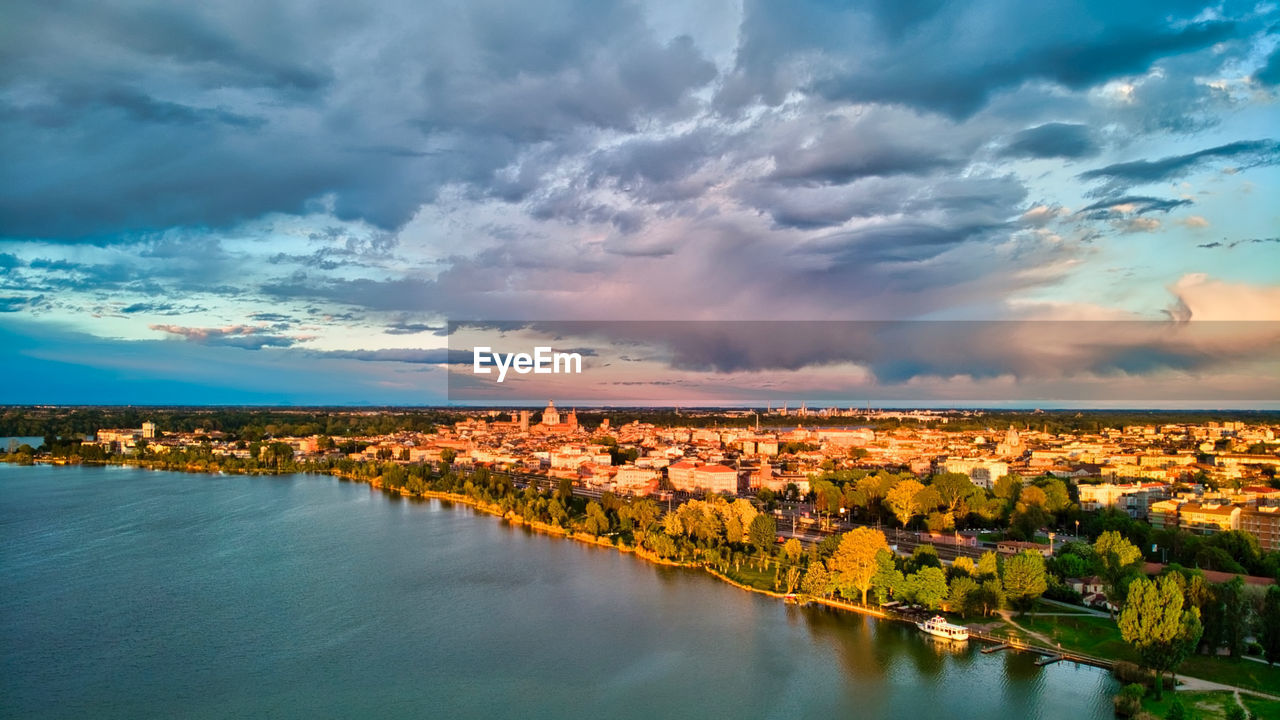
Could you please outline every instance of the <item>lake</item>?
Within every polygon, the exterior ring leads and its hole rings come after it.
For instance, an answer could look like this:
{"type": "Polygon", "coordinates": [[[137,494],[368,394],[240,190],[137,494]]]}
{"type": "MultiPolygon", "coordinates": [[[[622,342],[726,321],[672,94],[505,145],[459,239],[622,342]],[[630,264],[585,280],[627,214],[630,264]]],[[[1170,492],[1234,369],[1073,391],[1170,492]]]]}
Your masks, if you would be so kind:
{"type": "Polygon", "coordinates": [[[529,532],[464,507],[400,498],[324,476],[246,477],[171,473],[132,469],[0,465],[0,533],[4,571],[0,576],[0,715],[8,717],[254,717],[801,718],[809,717],[1070,719],[1110,718],[1115,682],[1102,670],[1061,663],[1038,669],[1029,655],[951,649],[907,626],[824,610],[800,608],[733,588],[697,571],[654,566],[629,555],[529,532]]]}

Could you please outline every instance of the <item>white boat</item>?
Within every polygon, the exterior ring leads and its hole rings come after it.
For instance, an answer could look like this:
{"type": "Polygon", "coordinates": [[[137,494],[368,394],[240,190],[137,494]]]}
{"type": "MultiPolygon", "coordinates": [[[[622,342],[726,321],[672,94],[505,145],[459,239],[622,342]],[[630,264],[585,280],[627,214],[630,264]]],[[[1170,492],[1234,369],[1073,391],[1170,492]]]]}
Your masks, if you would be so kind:
{"type": "Polygon", "coordinates": [[[968,641],[969,633],[967,627],[949,623],[941,616],[935,616],[927,621],[916,623],[919,629],[933,636],[956,641],[968,641]]]}

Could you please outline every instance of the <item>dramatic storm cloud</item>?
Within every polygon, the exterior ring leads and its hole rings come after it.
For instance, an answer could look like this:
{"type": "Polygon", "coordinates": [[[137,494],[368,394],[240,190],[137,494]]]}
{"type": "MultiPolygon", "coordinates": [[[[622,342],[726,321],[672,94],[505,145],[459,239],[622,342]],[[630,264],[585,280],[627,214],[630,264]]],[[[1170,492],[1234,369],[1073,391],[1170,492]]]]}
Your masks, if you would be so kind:
{"type": "MultiPolygon", "coordinates": [[[[1277,6],[1247,2],[866,2],[848,8],[815,1],[674,3],[571,0],[333,3],[322,0],[216,0],[200,4],[18,0],[6,6],[0,46],[0,317],[10,341],[1,357],[12,372],[29,372],[39,356],[70,363],[88,402],[111,377],[118,400],[164,361],[178,370],[185,401],[276,397],[305,402],[299,378],[314,380],[318,401],[443,401],[445,368],[461,361],[445,349],[449,320],[676,319],[858,320],[1141,319],[1274,319],[1258,307],[1280,283],[1274,197],[1280,197],[1277,6]]],[[[1011,345],[998,359],[975,351],[957,364],[866,361],[851,377],[903,384],[918,377],[1034,375],[1037,354],[1011,345]]],[[[1239,355],[1140,345],[1078,354],[1080,364],[1099,374],[1216,373],[1211,359],[1241,363],[1239,355]]],[[[755,373],[751,352],[735,350],[706,367],[755,373]]],[[[802,349],[795,372],[833,364],[802,349]]]]}

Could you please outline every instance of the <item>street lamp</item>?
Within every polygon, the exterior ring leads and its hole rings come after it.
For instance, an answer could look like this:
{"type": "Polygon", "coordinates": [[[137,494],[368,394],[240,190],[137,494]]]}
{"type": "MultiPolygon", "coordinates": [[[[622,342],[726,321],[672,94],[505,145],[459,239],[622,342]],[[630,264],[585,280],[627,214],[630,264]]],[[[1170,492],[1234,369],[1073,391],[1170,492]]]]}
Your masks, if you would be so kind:
{"type": "Polygon", "coordinates": [[[1075,520],[1076,531],[1075,536],[1076,534],[1076,539],[1078,542],[1080,538],[1079,533],[1079,528],[1080,522],[1077,518],[1077,520],[1075,520]]]}

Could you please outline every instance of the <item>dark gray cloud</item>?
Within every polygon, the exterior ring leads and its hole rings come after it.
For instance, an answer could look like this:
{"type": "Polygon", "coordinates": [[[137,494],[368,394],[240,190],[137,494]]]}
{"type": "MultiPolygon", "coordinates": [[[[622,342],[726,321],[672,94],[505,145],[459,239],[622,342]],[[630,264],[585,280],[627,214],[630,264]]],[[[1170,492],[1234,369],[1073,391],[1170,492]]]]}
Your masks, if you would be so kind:
{"type": "Polygon", "coordinates": [[[1099,153],[1100,149],[1093,132],[1087,125],[1066,123],[1049,123],[1024,130],[1016,134],[1000,153],[1007,157],[1044,158],[1058,158],[1075,159],[1093,156],[1099,153]]]}
{"type": "Polygon", "coordinates": [[[409,278],[387,280],[319,278],[301,274],[263,285],[261,289],[267,296],[282,299],[303,299],[322,300],[345,305],[352,305],[373,311],[431,310],[446,305],[447,295],[439,291],[435,281],[409,278]]]}
{"type": "Polygon", "coordinates": [[[142,313],[152,315],[172,316],[202,312],[208,309],[198,305],[183,305],[167,302],[136,302],[123,307],[118,311],[123,314],[129,315],[142,313]]]}
{"type": "Polygon", "coordinates": [[[769,105],[780,104],[791,90],[807,81],[827,98],[864,102],[900,103],[965,118],[980,109],[994,93],[1034,81],[1048,81],[1076,90],[1127,74],[1141,73],[1162,57],[1198,50],[1245,33],[1235,22],[1189,22],[1203,10],[1203,3],[1068,3],[994,8],[981,4],[931,5],[909,23],[895,21],[906,11],[870,5],[853,12],[816,0],[779,5],[767,2],[748,2],[742,32],[743,43],[734,71],[719,94],[722,107],[735,108],[759,99],[769,105]],[[1184,21],[1171,26],[1171,17],[1184,21]]]}
{"type": "MultiPolygon", "coordinates": [[[[878,383],[894,385],[930,377],[984,379],[1011,377],[1021,381],[1088,376],[1116,377],[1139,376],[1166,370],[1202,371],[1280,351],[1280,323],[1228,322],[1179,323],[1170,321],[1002,322],[836,322],[790,321],[556,322],[529,323],[528,327],[547,334],[556,334],[599,349],[603,357],[643,348],[647,357],[670,369],[715,374],[770,371],[792,371],[850,363],[869,368],[878,383]]],[[[496,329],[491,341],[501,341],[496,329]]],[[[484,336],[471,336],[478,343],[484,336]]]]}
{"type": "Polygon", "coordinates": [[[384,328],[384,333],[395,335],[404,335],[426,333],[430,333],[437,336],[442,336],[447,334],[447,326],[442,324],[433,324],[417,322],[397,321],[384,328]]]}
{"type": "Polygon", "coordinates": [[[269,312],[257,312],[248,315],[249,319],[260,322],[271,323],[295,323],[296,319],[293,316],[281,313],[269,312]]]}
{"type": "Polygon", "coordinates": [[[1139,160],[1114,164],[1081,173],[1078,177],[1083,180],[1104,180],[1105,184],[1094,193],[1103,195],[1116,192],[1133,186],[1162,182],[1178,178],[1214,160],[1232,161],[1236,168],[1245,168],[1276,164],[1280,159],[1280,141],[1265,139],[1261,140],[1238,141],[1185,154],[1170,156],[1156,160],[1139,160]]]}
{"type": "Polygon", "coordinates": [[[295,3],[265,5],[247,3],[231,8],[208,5],[182,6],[138,6],[132,3],[90,2],[47,3],[15,2],[8,9],[27,31],[10,37],[4,54],[6,75],[16,76],[35,72],[74,75],[83,39],[92,37],[97,42],[141,63],[169,66],[202,85],[221,87],[261,87],[275,90],[311,93],[325,88],[333,78],[319,55],[300,62],[310,38],[298,31],[353,18],[351,13],[333,12],[322,5],[295,3]]]}
{"type": "Polygon", "coordinates": [[[867,178],[845,185],[816,187],[760,184],[744,187],[740,194],[744,201],[769,215],[779,227],[809,229],[838,226],[854,218],[869,218],[904,214],[928,225],[970,226],[975,225],[1000,226],[1021,213],[1026,191],[1021,181],[1011,176],[958,179],[947,177],[867,178]]]}
{"type": "Polygon", "coordinates": [[[805,252],[827,255],[839,270],[856,264],[877,263],[912,263],[935,257],[960,244],[983,237],[997,228],[993,226],[979,225],[942,226],[915,221],[889,223],[832,234],[813,243],[805,252]]]}
{"type": "Polygon", "coordinates": [[[402,348],[398,349],[317,351],[313,350],[303,351],[307,356],[326,359],[347,359],[374,362],[391,362],[413,364],[448,364],[468,366],[473,365],[473,356],[470,350],[439,348],[426,350],[402,348]]]}
{"type": "Polygon", "coordinates": [[[844,184],[863,177],[926,173],[935,169],[961,167],[968,159],[967,153],[976,143],[976,138],[957,144],[957,133],[945,133],[946,125],[933,119],[894,109],[880,109],[865,112],[855,118],[835,117],[823,118],[813,125],[798,123],[781,131],[783,136],[772,151],[775,168],[769,179],[782,183],[844,184]]]}
{"type": "Polygon", "coordinates": [[[643,138],[631,140],[593,153],[590,160],[590,185],[595,186],[608,186],[644,201],[657,203],[686,200],[701,195],[714,183],[713,179],[698,180],[694,175],[698,169],[734,147],[731,137],[708,129],[702,129],[666,138],[643,138]]]}
{"type": "Polygon", "coordinates": [[[1280,84],[1280,45],[1271,52],[1263,66],[1253,75],[1253,79],[1257,82],[1265,86],[1275,86],[1280,84]]]}
{"type": "MultiPolygon", "coordinates": [[[[445,364],[470,367],[474,365],[473,349],[449,348],[419,349],[403,348],[395,349],[363,350],[340,350],[330,351],[302,350],[296,351],[311,357],[326,359],[346,359],[373,362],[392,362],[397,363],[439,365],[445,364]]],[[[598,352],[593,348],[553,348],[553,352],[575,352],[585,357],[594,357],[598,352]]],[[[501,348],[497,349],[501,352],[507,352],[501,348]]]]}
{"type": "Polygon", "coordinates": [[[885,178],[873,177],[838,186],[787,186],[774,183],[754,183],[740,188],[739,195],[744,202],[768,214],[777,226],[800,229],[809,229],[838,226],[854,218],[863,218],[900,212],[911,194],[921,189],[923,183],[906,178],[885,178]]]}
{"type": "Polygon", "coordinates": [[[1233,249],[1238,246],[1243,245],[1273,244],[1280,243],[1280,237],[1269,237],[1265,238],[1253,238],[1228,241],[1224,238],[1223,241],[1214,241],[1197,245],[1199,248],[1212,249],[1220,248],[1233,249]]]}
{"type": "Polygon", "coordinates": [[[245,128],[257,128],[265,123],[264,118],[247,116],[218,108],[205,108],[161,100],[127,86],[109,88],[91,88],[77,87],[61,88],[59,95],[54,102],[43,106],[29,106],[13,113],[13,120],[25,120],[39,125],[58,126],[68,122],[73,114],[88,112],[117,112],[129,120],[141,125],[227,125],[245,128]]]}
{"type": "Polygon", "coordinates": [[[42,303],[44,299],[40,294],[35,296],[0,296],[0,313],[14,313],[22,311],[38,305],[42,303]]]}
{"type": "Polygon", "coordinates": [[[270,3],[241,2],[139,9],[118,2],[20,3],[11,10],[25,28],[3,50],[0,157],[0,236],[112,240],[119,235],[179,226],[226,227],[274,212],[296,214],[327,207],[341,220],[362,220],[384,229],[399,228],[447,183],[471,184],[501,194],[495,175],[541,143],[579,147],[581,133],[602,130],[630,131],[651,118],[676,119],[692,111],[688,93],[712,81],[717,71],[688,37],[656,39],[636,6],[622,4],[550,0],[518,10],[505,3],[477,2],[425,11],[412,3],[359,7],[300,2],[270,3]],[[377,43],[366,52],[333,53],[359,39],[377,43]]]}
{"type": "Polygon", "coordinates": [[[1081,208],[1076,214],[1094,219],[1112,219],[1132,215],[1142,215],[1154,212],[1167,213],[1176,208],[1192,205],[1193,201],[1185,198],[1175,199],[1159,198],[1147,196],[1121,196],[1096,202],[1081,208]]]}
{"type": "MultiPolygon", "coordinates": [[[[1274,145],[1251,154],[1237,142],[1189,154],[1186,150],[1245,136],[1225,129],[1211,141],[1195,138],[1236,103],[1262,113],[1240,69],[1255,66],[1266,9],[1199,3],[897,3],[885,0],[849,5],[747,3],[741,27],[716,36],[662,5],[544,0],[518,5],[494,0],[423,6],[404,0],[365,5],[237,0],[140,12],[119,0],[14,4],[24,35],[0,50],[0,235],[16,236],[18,266],[0,269],[4,294],[37,293],[96,312],[143,316],[211,306],[208,321],[263,329],[214,335],[193,327],[175,335],[203,342],[282,349],[299,323],[330,341],[356,343],[357,324],[391,336],[435,332],[440,317],[759,316],[1003,315],[1031,290],[1058,297],[1057,283],[1092,262],[1086,242],[1120,228],[1152,229],[1155,217],[1191,202],[1138,195],[1130,187],[1221,165],[1265,162],[1274,145]],[[1076,160],[1105,154],[1082,178],[1102,185],[1075,217],[1058,209],[1080,204],[1060,163],[1024,163],[1028,157],[1076,160]],[[1164,159],[1114,164],[1127,147],[1164,159]]],[[[1222,232],[1213,199],[1196,200],[1222,232]]]]}

